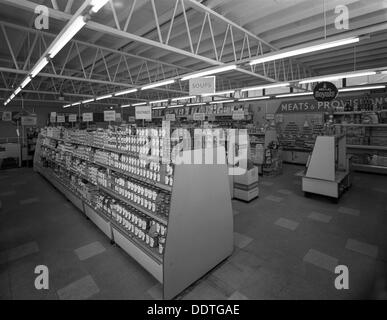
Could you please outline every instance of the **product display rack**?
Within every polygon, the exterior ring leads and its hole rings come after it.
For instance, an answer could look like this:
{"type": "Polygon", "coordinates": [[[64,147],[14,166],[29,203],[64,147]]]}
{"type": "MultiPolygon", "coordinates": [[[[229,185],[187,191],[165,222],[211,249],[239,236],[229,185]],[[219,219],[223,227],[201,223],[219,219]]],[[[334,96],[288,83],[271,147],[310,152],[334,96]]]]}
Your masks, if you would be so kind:
{"type": "MultiPolygon", "coordinates": [[[[175,165],[173,175],[168,176],[171,184],[173,179],[173,186],[116,168],[110,164],[105,164],[95,159],[98,152],[111,152],[109,157],[119,158],[119,154],[141,158],[138,153],[120,150],[111,146],[83,143],[81,141],[74,141],[70,137],[39,135],[33,167],[48,180],[72,202],[114,242],[129,254],[161,283],[163,284],[163,299],[171,299],[230,255],[233,249],[233,218],[232,219],[231,196],[228,184],[228,165],[191,165],[191,164],[175,165]],[[129,190],[120,194],[114,188],[122,192],[122,186],[116,182],[125,182],[125,187],[131,183],[150,192],[157,192],[157,197],[152,204],[156,204],[156,209],[144,208],[143,203],[147,202],[141,197],[141,205],[137,196],[137,203],[128,198],[129,190]],[[87,157],[78,155],[92,147],[93,151],[87,157]],[[89,170],[97,170],[97,184],[89,170]],[[128,216],[139,220],[138,225],[133,224],[128,216]],[[166,209],[167,215],[158,213],[166,209]],[[77,147],[82,145],[87,148],[84,150],[77,147]],[[159,243],[159,251],[156,246],[149,245],[159,243]],[[75,170],[72,164],[78,165],[75,170]]],[[[161,158],[160,156],[150,156],[150,163],[161,158]]],[[[224,149],[214,151],[225,153],[224,149]]]]}

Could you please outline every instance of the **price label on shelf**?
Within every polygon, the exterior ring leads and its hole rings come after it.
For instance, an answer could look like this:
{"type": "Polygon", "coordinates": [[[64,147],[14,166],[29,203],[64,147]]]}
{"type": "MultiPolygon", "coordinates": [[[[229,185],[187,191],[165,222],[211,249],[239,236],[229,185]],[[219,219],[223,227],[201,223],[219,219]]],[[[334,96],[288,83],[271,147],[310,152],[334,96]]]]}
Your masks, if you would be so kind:
{"type": "Polygon", "coordinates": [[[83,122],[89,122],[93,121],[93,113],[84,113],[83,112],[82,117],[83,122]]]}
{"type": "Polygon", "coordinates": [[[104,112],[104,121],[115,121],[116,119],[116,112],[113,110],[107,110],[105,111],[104,112]]]}
{"type": "Polygon", "coordinates": [[[205,114],[203,113],[195,113],[193,116],[193,120],[196,121],[204,121],[205,119],[205,114]]]}
{"type": "Polygon", "coordinates": [[[58,115],[57,118],[57,123],[64,123],[65,121],[65,116],[63,115],[58,115]]]}
{"type": "Polygon", "coordinates": [[[77,115],[75,114],[70,114],[69,117],[69,122],[76,122],[77,120],[77,115]]]}

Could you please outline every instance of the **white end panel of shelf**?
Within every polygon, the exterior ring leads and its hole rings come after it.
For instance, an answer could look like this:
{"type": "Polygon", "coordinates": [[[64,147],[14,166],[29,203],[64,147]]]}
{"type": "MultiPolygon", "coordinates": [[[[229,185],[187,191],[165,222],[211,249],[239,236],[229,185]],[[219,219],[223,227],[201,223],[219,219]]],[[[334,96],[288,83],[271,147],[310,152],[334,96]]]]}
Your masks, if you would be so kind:
{"type": "Polygon", "coordinates": [[[168,231],[164,256],[164,299],[171,299],[233,253],[233,220],[231,199],[229,186],[227,165],[209,164],[195,165],[183,164],[175,166],[175,179],[173,188],[168,226],[168,231]]]}
{"type": "Polygon", "coordinates": [[[309,178],[322,179],[322,180],[335,181],[335,137],[331,136],[318,136],[314,147],[310,162],[308,167],[306,176],[309,178]]]}

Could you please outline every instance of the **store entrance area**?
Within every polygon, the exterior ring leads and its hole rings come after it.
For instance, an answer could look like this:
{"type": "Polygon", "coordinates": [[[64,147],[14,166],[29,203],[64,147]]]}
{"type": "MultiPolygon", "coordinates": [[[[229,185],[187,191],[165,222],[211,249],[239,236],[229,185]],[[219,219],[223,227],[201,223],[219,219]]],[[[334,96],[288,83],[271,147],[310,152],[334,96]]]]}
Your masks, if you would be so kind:
{"type": "MultiPolygon", "coordinates": [[[[176,297],[182,299],[368,299],[383,298],[381,289],[385,285],[387,265],[387,187],[385,176],[354,172],[353,184],[350,190],[343,195],[338,204],[319,196],[305,197],[301,189],[301,179],[298,174],[303,167],[284,164],[282,176],[260,178],[260,196],[249,203],[232,200],[234,219],[234,250],[231,256],[176,297]],[[338,264],[348,266],[350,290],[337,290],[335,286],[335,268],[338,264]]],[[[31,169],[2,170],[0,177],[0,299],[160,299],[162,295],[159,282],[104,234],[43,177],[31,169]],[[36,266],[45,264],[49,270],[49,290],[36,290],[34,284],[39,274],[34,273],[36,266]]]]}

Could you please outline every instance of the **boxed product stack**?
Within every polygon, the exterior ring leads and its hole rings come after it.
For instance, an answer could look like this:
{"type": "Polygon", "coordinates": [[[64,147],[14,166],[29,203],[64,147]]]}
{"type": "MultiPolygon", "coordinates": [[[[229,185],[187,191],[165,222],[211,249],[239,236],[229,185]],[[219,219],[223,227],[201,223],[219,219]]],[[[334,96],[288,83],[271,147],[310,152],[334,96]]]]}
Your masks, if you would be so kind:
{"type": "Polygon", "coordinates": [[[248,202],[258,197],[259,196],[258,177],[258,167],[252,165],[252,164],[249,160],[246,173],[242,175],[234,175],[234,198],[246,201],[248,202]]]}
{"type": "Polygon", "coordinates": [[[275,149],[270,149],[270,148],[265,150],[265,163],[263,166],[263,174],[271,176],[276,176],[280,174],[282,174],[282,150],[281,148],[275,149]]]}

